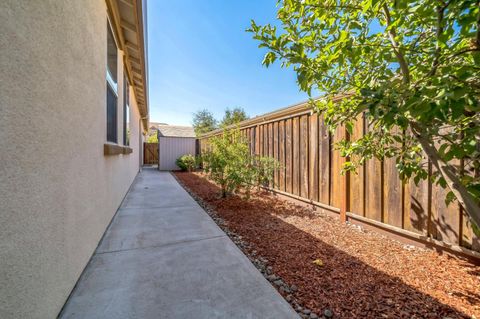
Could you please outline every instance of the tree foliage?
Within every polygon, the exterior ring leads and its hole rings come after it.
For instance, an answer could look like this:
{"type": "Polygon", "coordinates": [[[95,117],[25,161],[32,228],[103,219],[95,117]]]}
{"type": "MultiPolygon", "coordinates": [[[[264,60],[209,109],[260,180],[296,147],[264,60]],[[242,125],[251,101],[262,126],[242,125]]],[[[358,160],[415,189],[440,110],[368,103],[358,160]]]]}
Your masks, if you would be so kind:
{"type": "Polygon", "coordinates": [[[212,113],[206,109],[196,111],[193,115],[192,125],[193,125],[195,133],[198,136],[216,129],[218,127],[217,125],[217,121],[214,117],[212,113]]]}
{"type": "Polygon", "coordinates": [[[368,131],[362,138],[342,141],[338,146],[351,160],[344,168],[352,169],[371,158],[395,157],[400,174],[405,178],[426,179],[429,175],[424,158],[426,153],[434,168],[433,180],[449,190],[447,201],[455,199],[464,207],[474,224],[480,225],[480,210],[478,204],[480,193],[480,14],[479,0],[415,1],[397,0],[393,1],[363,0],[280,0],[278,12],[279,27],[270,25],[259,26],[253,21],[249,30],[267,51],[262,63],[267,67],[278,59],[284,67],[292,66],[296,72],[299,87],[309,94],[320,92],[325,95],[320,99],[311,99],[312,106],[323,115],[332,130],[340,124],[350,130],[363,113],[368,122],[368,131]],[[348,98],[338,99],[338,95],[348,95],[348,98]]]}
{"type": "Polygon", "coordinates": [[[158,138],[156,130],[155,132],[147,136],[147,143],[158,143],[158,138]]]}
{"type": "Polygon", "coordinates": [[[225,111],[225,114],[220,124],[223,128],[224,127],[231,125],[236,124],[249,118],[244,109],[240,107],[236,107],[232,109],[227,108],[225,111]]]}
{"type": "Polygon", "coordinates": [[[212,137],[209,142],[210,146],[210,150],[202,155],[203,165],[205,171],[213,181],[220,185],[222,198],[242,188],[245,190],[245,194],[248,199],[250,195],[252,187],[256,186],[260,187],[265,186],[272,182],[273,172],[278,166],[277,161],[271,158],[255,156],[250,153],[248,142],[245,137],[241,135],[239,129],[229,129],[217,136],[212,137]]]}

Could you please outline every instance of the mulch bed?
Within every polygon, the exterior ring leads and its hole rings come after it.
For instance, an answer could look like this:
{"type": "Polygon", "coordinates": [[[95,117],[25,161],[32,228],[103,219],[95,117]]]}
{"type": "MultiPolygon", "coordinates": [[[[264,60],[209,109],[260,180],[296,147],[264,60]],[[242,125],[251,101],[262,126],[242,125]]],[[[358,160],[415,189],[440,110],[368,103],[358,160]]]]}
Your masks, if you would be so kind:
{"type": "Polygon", "coordinates": [[[205,205],[209,206],[223,222],[223,226],[249,244],[246,253],[261,257],[268,265],[270,270],[287,284],[296,287],[295,291],[279,290],[299,311],[306,309],[320,315],[331,312],[334,318],[480,318],[480,267],[451,256],[408,246],[372,231],[366,231],[356,226],[342,224],[335,218],[316,212],[312,209],[300,206],[267,192],[256,192],[247,200],[235,194],[225,199],[219,198],[219,188],[200,173],[175,173],[178,180],[205,205]]]}

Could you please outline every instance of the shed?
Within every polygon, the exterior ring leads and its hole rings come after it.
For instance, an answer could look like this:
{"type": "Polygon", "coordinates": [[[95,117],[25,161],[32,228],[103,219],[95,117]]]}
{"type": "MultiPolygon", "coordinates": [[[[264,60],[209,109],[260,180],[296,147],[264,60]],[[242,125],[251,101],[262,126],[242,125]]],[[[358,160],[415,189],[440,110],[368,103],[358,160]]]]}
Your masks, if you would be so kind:
{"type": "Polygon", "coordinates": [[[176,164],[176,160],[180,157],[187,154],[196,155],[196,139],[193,127],[185,126],[163,125],[158,125],[159,161],[159,170],[163,170],[167,171],[174,170],[178,170],[179,168],[176,164]]]}

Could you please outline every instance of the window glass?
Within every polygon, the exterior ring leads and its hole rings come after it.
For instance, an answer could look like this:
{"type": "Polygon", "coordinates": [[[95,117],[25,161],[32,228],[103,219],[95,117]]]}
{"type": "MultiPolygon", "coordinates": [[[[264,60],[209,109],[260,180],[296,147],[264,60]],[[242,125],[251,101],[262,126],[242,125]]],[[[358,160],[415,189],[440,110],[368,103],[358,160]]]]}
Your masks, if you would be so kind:
{"type": "Polygon", "coordinates": [[[115,92],[117,88],[117,55],[118,55],[117,51],[117,47],[110,27],[107,27],[108,30],[107,35],[107,79],[115,92]]]}
{"type": "Polygon", "coordinates": [[[123,137],[124,145],[128,146],[129,145],[130,137],[130,106],[129,108],[130,97],[129,90],[130,86],[127,78],[125,75],[124,80],[124,113],[123,120],[124,118],[123,125],[123,137]]]}
{"type": "Polygon", "coordinates": [[[117,97],[115,93],[109,85],[107,85],[107,141],[117,143],[117,97]]]}
{"type": "Polygon", "coordinates": [[[117,47],[111,30],[108,24],[107,27],[107,71],[106,78],[107,86],[106,102],[107,134],[107,141],[115,143],[118,143],[117,130],[118,123],[117,122],[117,47]]]}

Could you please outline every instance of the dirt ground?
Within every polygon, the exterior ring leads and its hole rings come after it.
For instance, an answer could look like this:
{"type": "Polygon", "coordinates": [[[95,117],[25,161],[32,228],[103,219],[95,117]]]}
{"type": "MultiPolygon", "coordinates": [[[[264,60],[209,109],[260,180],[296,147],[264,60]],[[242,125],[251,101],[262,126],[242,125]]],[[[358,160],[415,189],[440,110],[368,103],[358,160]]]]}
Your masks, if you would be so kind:
{"type": "MultiPolygon", "coordinates": [[[[188,190],[199,198],[224,221],[224,226],[250,244],[248,249],[268,261],[268,266],[289,285],[298,288],[286,298],[294,305],[299,304],[320,315],[327,309],[333,311],[333,318],[480,318],[480,267],[458,258],[405,245],[372,231],[366,231],[354,226],[342,224],[336,219],[297,205],[266,192],[257,192],[248,200],[236,195],[223,199],[219,197],[219,188],[200,173],[176,173],[176,177],[188,190]]],[[[287,293],[280,291],[286,297],[287,293]]]]}

